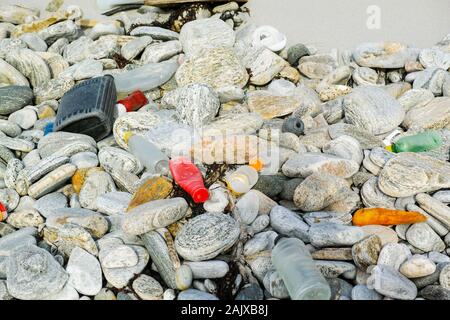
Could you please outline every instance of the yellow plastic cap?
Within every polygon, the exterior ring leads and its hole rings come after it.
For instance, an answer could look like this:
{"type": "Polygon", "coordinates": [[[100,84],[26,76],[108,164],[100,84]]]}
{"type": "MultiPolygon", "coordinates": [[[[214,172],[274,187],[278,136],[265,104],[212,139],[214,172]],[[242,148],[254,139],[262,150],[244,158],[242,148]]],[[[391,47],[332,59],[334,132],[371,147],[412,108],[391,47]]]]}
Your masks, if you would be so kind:
{"type": "Polygon", "coordinates": [[[130,136],[133,136],[133,133],[130,131],[128,131],[124,134],[123,139],[126,144],[128,144],[128,140],[132,137],[130,136]]]}
{"type": "Polygon", "coordinates": [[[259,172],[260,171],[263,169],[264,165],[263,161],[259,159],[254,159],[249,162],[249,166],[253,168],[257,171],[259,172]]]}
{"type": "Polygon", "coordinates": [[[391,145],[387,146],[384,148],[388,151],[393,152],[393,146],[391,145]]]}

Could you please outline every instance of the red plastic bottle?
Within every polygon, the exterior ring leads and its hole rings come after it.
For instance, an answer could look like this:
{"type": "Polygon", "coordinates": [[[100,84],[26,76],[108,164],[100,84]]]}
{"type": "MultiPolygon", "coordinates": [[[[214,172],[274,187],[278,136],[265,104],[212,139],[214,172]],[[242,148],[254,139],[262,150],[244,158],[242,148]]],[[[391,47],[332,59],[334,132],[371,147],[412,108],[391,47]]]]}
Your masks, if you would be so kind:
{"type": "Polygon", "coordinates": [[[132,93],[126,98],[122,100],[118,101],[116,106],[118,110],[119,115],[128,112],[136,111],[137,110],[148,103],[148,100],[142,91],[137,90],[132,93]]]}
{"type": "Polygon", "coordinates": [[[191,196],[195,203],[203,203],[207,201],[209,197],[209,191],[205,188],[202,175],[199,169],[189,160],[185,158],[181,157],[169,161],[169,166],[172,176],[177,184],[191,196]]]}
{"type": "Polygon", "coordinates": [[[7,216],[7,210],[3,203],[0,202],[0,221],[6,220],[7,216]]]}

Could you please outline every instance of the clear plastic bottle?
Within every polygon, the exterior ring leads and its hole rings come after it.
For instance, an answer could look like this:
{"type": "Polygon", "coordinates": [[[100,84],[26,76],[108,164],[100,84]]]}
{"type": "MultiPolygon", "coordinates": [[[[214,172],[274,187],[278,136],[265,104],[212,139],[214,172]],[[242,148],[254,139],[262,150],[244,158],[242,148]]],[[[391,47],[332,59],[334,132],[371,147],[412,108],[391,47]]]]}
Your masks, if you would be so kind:
{"type": "Polygon", "coordinates": [[[277,271],[282,278],[292,300],[329,300],[331,296],[331,290],[329,285],[325,279],[316,267],[311,255],[303,242],[296,238],[278,238],[275,246],[272,251],[272,261],[277,271]]]}
{"type": "Polygon", "coordinates": [[[128,133],[129,136],[127,141],[130,152],[139,159],[143,166],[152,173],[167,175],[169,174],[169,158],[157,147],[152,143],[145,138],[141,136],[128,133]]]}
{"type": "Polygon", "coordinates": [[[240,167],[235,171],[225,177],[225,181],[227,182],[229,189],[233,192],[237,194],[242,194],[246,193],[251,190],[251,189],[257,182],[259,177],[258,172],[256,169],[250,166],[245,165],[240,167]]]}

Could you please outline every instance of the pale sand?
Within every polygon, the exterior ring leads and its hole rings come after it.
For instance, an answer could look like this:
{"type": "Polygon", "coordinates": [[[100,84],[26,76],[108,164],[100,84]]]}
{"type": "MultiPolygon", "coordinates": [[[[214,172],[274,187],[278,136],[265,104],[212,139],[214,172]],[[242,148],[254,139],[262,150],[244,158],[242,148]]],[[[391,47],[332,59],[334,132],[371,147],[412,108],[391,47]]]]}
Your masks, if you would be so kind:
{"type": "MultiPolygon", "coordinates": [[[[415,46],[423,48],[432,46],[450,32],[450,20],[448,16],[450,9],[450,0],[434,0],[430,1],[418,0],[288,0],[251,0],[248,5],[251,9],[253,18],[258,24],[271,24],[287,35],[290,44],[298,42],[315,45],[319,50],[324,51],[336,48],[341,49],[351,49],[362,42],[390,40],[403,42],[415,46]],[[369,30],[366,26],[367,16],[366,11],[369,5],[378,5],[381,10],[381,30],[369,30]]],[[[84,10],[86,17],[95,18],[102,18],[94,0],[66,0],[64,5],[73,4],[79,4],[84,10]]],[[[44,10],[49,0],[0,0],[1,4],[20,4],[37,6],[44,10]]]]}

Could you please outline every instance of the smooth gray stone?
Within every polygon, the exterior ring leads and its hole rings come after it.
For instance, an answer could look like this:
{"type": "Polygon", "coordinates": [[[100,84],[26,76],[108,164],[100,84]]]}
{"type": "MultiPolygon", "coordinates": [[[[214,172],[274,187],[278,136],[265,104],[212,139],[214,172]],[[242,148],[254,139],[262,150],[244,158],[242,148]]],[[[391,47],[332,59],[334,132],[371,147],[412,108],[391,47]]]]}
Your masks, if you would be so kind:
{"type": "Polygon", "coordinates": [[[435,251],[442,252],[445,248],[445,243],[441,239],[437,233],[426,223],[416,223],[409,228],[406,233],[406,238],[409,243],[415,247],[425,252],[435,251]]]}
{"type": "Polygon", "coordinates": [[[56,155],[65,156],[69,157],[80,152],[88,151],[97,153],[96,142],[92,137],[85,135],[73,133],[65,132],[54,132],[49,134],[45,136],[39,141],[38,146],[39,153],[42,158],[45,158],[51,155],[56,155]]]}
{"type": "Polygon", "coordinates": [[[112,192],[100,195],[97,199],[97,203],[98,211],[105,214],[110,215],[120,215],[124,214],[128,206],[128,205],[132,198],[132,194],[125,192],[112,192]]]}
{"type": "Polygon", "coordinates": [[[438,220],[443,224],[450,230],[450,208],[446,205],[433,197],[432,197],[424,193],[420,194],[416,195],[416,199],[420,207],[430,214],[432,216],[438,220]]]}
{"type": "Polygon", "coordinates": [[[436,267],[436,270],[430,275],[418,278],[416,278],[412,280],[419,289],[421,289],[429,285],[431,285],[439,282],[439,278],[442,270],[445,267],[450,264],[450,263],[446,262],[442,263],[438,263],[436,267]]]}
{"type": "Polygon", "coordinates": [[[189,220],[181,229],[176,236],[175,241],[175,246],[178,254],[187,260],[194,261],[202,261],[211,259],[230,248],[235,244],[239,237],[240,231],[238,222],[228,215],[222,214],[214,214],[206,213],[189,220]]]}
{"type": "Polygon", "coordinates": [[[47,218],[53,213],[59,209],[68,207],[67,199],[65,195],[59,192],[54,192],[56,193],[51,193],[44,196],[40,198],[35,202],[34,207],[40,214],[47,218]]]}
{"type": "Polygon", "coordinates": [[[319,211],[315,212],[310,212],[303,215],[303,220],[311,226],[319,223],[323,223],[327,222],[330,223],[334,223],[344,225],[350,225],[352,220],[351,214],[343,213],[339,212],[325,211],[319,211]]]}
{"type": "Polygon", "coordinates": [[[38,300],[57,293],[64,287],[69,277],[65,271],[50,253],[33,245],[26,245],[13,252],[9,259],[7,278],[7,283],[8,289],[11,295],[18,299],[25,300],[38,300]]]}
{"type": "Polygon", "coordinates": [[[437,285],[429,285],[420,291],[419,294],[424,298],[428,300],[450,300],[450,290],[446,289],[441,286],[437,285]]]}
{"type": "Polygon", "coordinates": [[[183,262],[191,268],[194,279],[208,279],[223,278],[227,274],[229,270],[229,266],[225,261],[217,260],[208,260],[210,261],[195,262],[187,261],[183,262]]]}
{"type": "Polygon", "coordinates": [[[22,130],[17,124],[7,120],[0,120],[0,132],[2,132],[11,137],[16,137],[20,135],[22,131],[22,130]]]}
{"type": "Polygon", "coordinates": [[[352,300],[382,300],[382,296],[379,293],[372,289],[370,289],[365,285],[357,285],[353,288],[351,296],[352,300]]]}
{"type": "Polygon", "coordinates": [[[77,208],[60,208],[52,212],[47,218],[46,222],[46,226],[52,228],[60,229],[64,227],[64,225],[69,223],[77,225],[86,229],[93,237],[100,238],[108,232],[109,226],[107,221],[105,217],[99,213],[87,209],[77,208]]]}
{"type": "Polygon", "coordinates": [[[345,123],[337,123],[329,126],[328,129],[331,138],[334,139],[340,136],[345,135],[350,136],[358,140],[360,144],[363,149],[371,149],[375,147],[378,147],[382,145],[382,139],[363,129],[361,129],[354,125],[345,123]]]}
{"type": "Polygon", "coordinates": [[[36,239],[37,235],[37,229],[32,227],[27,227],[18,230],[7,235],[2,236],[0,239],[0,256],[8,256],[18,247],[24,245],[32,245],[37,243],[36,239]]]}
{"type": "Polygon", "coordinates": [[[140,235],[153,230],[165,227],[183,218],[187,212],[188,208],[187,202],[182,198],[172,198],[170,199],[165,199],[150,201],[132,209],[126,214],[122,223],[122,229],[127,233],[133,235],[140,235]]]}
{"type": "Polygon", "coordinates": [[[263,300],[264,296],[263,291],[258,284],[253,283],[243,286],[241,290],[240,290],[235,298],[235,300],[241,301],[242,300],[263,300]]]}
{"type": "Polygon", "coordinates": [[[382,247],[379,255],[377,265],[387,265],[397,270],[400,268],[401,264],[405,261],[412,255],[410,250],[405,244],[395,243],[389,243],[382,247]]]}
{"type": "Polygon", "coordinates": [[[156,266],[162,278],[167,286],[173,289],[177,289],[177,285],[175,272],[176,272],[174,265],[170,257],[169,250],[168,246],[163,238],[157,231],[151,231],[140,236],[144,243],[147,250],[153,262],[156,266]]]}
{"type": "Polygon", "coordinates": [[[326,173],[345,178],[349,178],[358,172],[359,164],[353,161],[329,154],[317,153],[302,153],[290,158],[282,167],[283,174],[289,177],[301,177],[305,178],[314,173],[326,173]]]}
{"type": "Polygon", "coordinates": [[[78,169],[97,167],[99,163],[99,161],[96,153],[90,152],[81,152],[74,155],[70,158],[70,163],[76,165],[78,169]]]}
{"type": "Polygon", "coordinates": [[[283,184],[286,179],[284,177],[277,175],[260,175],[260,176],[257,182],[253,188],[254,189],[260,191],[266,195],[270,198],[274,198],[279,194],[280,194],[283,189],[283,184]]]}
{"type": "Polygon", "coordinates": [[[311,226],[309,233],[311,244],[316,247],[323,247],[346,246],[351,246],[361,240],[365,237],[364,231],[360,227],[348,226],[341,225],[333,223],[319,223],[311,226]]]}
{"type": "Polygon", "coordinates": [[[215,296],[213,295],[199,290],[193,289],[189,289],[179,293],[177,300],[220,300],[215,296]]]}
{"type": "Polygon", "coordinates": [[[26,43],[28,47],[29,48],[34,51],[44,52],[47,51],[48,46],[47,45],[45,41],[36,34],[34,33],[24,33],[18,38],[20,39],[26,43]]]}
{"type": "Polygon", "coordinates": [[[170,40],[176,40],[179,38],[179,34],[173,31],[166,29],[158,27],[146,26],[139,26],[141,27],[134,28],[130,33],[131,36],[140,36],[140,38],[143,38],[143,35],[149,36],[154,39],[157,40],[169,41],[170,40]]]}
{"type": "Polygon", "coordinates": [[[309,238],[308,234],[309,226],[302,220],[301,216],[286,208],[281,206],[275,206],[270,213],[270,224],[273,229],[277,232],[285,236],[298,238],[304,241],[309,242],[309,238]]]}
{"type": "Polygon", "coordinates": [[[93,296],[99,293],[102,287],[102,273],[100,264],[96,258],[84,250],[76,246],[72,251],[67,265],[66,270],[69,275],[68,283],[74,287],[79,293],[84,295],[93,296]]]}
{"type": "Polygon", "coordinates": [[[332,278],[330,279],[326,279],[327,281],[330,286],[331,292],[331,296],[330,300],[339,300],[343,299],[350,298],[352,293],[353,287],[351,284],[344,280],[339,278],[332,278]]]}
{"type": "Polygon", "coordinates": [[[292,201],[294,196],[295,190],[298,186],[305,179],[299,178],[294,178],[288,180],[284,182],[282,192],[281,190],[280,197],[285,200],[292,201]]]}
{"type": "Polygon", "coordinates": [[[417,294],[417,288],[413,282],[404,276],[392,267],[385,265],[377,265],[372,269],[371,274],[367,282],[368,289],[375,289],[379,293],[390,298],[402,300],[412,300],[416,298],[417,294]]]}

